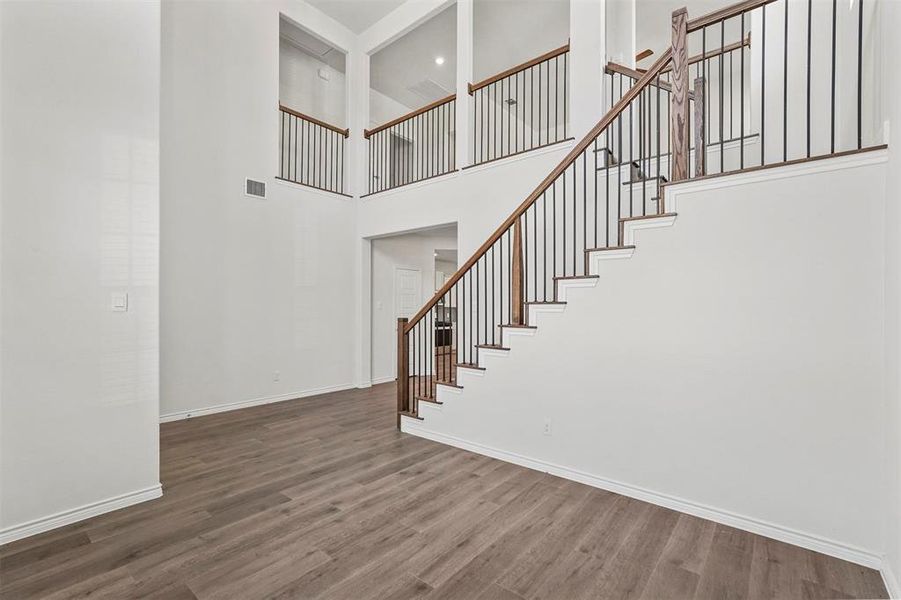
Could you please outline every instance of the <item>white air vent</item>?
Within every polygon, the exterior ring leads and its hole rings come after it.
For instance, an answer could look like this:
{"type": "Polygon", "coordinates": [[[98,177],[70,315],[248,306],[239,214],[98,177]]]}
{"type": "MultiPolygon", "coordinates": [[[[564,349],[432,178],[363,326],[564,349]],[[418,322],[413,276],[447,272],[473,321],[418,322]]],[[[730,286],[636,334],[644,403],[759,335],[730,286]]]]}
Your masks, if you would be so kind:
{"type": "Polygon", "coordinates": [[[254,197],[265,198],[266,196],[266,184],[263,182],[247,178],[245,181],[245,195],[254,197]]]}

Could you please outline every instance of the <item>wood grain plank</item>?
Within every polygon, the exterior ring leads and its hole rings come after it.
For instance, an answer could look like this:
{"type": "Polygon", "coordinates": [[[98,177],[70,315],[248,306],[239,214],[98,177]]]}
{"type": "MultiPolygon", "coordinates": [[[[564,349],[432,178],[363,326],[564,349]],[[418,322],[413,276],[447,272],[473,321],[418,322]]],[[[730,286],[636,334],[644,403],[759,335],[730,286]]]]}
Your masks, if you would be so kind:
{"type": "Polygon", "coordinates": [[[395,430],[396,390],[392,383],[363,390],[353,390],[161,425],[163,498],[0,547],[0,596],[10,599],[100,597],[121,599],[270,598],[473,598],[503,600],[624,597],[665,598],[712,597],[887,597],[877,571],[490,458],[403,434],[395,430]]]}

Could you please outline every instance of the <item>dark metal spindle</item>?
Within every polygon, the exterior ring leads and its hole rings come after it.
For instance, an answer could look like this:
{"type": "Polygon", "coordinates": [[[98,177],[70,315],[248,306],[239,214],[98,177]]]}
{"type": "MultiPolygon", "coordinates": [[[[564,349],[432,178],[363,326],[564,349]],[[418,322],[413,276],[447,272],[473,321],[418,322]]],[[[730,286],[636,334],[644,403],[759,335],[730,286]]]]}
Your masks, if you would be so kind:
{"type": "Polygon", "coordinates": [[[766,72],[765,56],[766,44],[766,4],[761,7],[762,13],[761,52],[761,109],[760,132],[760,148],[761,166],[765,165],[765,112],[766,96],[765,92],[766,72]]]}

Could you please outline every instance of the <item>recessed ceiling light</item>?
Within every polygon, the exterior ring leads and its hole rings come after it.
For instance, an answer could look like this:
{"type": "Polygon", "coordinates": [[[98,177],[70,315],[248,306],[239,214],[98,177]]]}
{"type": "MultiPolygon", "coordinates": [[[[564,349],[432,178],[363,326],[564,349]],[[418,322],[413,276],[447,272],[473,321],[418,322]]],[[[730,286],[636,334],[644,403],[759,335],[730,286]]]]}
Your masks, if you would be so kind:
{"type": "Polygon", "coordinates": [[[435,59],[435,63],[440,66],[441,65],[443,65],[445,61],[444,57],[440,56],[437,56],[435,59]]]}

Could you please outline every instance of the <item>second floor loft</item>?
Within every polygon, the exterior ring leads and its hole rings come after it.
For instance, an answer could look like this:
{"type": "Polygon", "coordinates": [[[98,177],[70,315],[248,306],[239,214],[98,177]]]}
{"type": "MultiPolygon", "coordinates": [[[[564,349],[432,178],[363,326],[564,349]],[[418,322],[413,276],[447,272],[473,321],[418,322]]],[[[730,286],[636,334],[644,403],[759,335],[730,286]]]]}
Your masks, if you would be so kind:
{"type": "MultiPolygon", "coordinates": [[[[621,99],[657,58],[672,48],[671,24],[673,13],[685,7],[689,25],[686,52],[691,122],[697,124],[691,145],[705,147],[691,173],[715,174],[881,145],[886,135],[882,105],[883,37],[879,16],[883,0],[750,0],[738,4],[675,0],[648,2],[547,2],[460,0],[430,10],[413,3],[388,14],[357,37],[358,45],[349,49],[330,44],[308,25],[281,15],[278,151],[277,178],[347,196],[368,196],[578,139],[621,99]],[[402,26],[411,11],[418,11],[410,26],[402,26]]],[[[668,123],[672,115],[674,77],[672,66],[665,68],[610,129],[598,149],[598,164],[612,156],[669,178],[671,146],[668,123]]]]}

